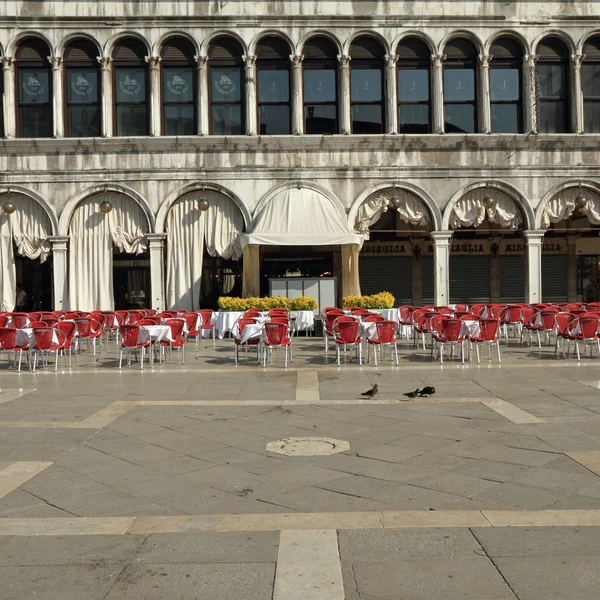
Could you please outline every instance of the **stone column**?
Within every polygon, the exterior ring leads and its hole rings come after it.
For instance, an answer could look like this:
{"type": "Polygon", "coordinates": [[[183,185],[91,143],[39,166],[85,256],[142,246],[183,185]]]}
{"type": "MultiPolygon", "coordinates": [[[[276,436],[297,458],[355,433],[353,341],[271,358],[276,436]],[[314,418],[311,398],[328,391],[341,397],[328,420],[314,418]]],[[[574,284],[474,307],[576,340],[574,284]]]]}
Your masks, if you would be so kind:
{"type": "Polygon", "coordinates": [[[164,252],[165,242],[167,237],[167,233],[153,233],[145,235],[149,243],[151,286],[151,299],[150,308],[157,310],[159,312],[165,311],[165,294],[164,261],[164,252]]]}
{"type": "Polygon", "coordinates": [[[197,98],[198,124],[197,122],[198,135],[209,135],[209,124],[210,120],[209,113],[209,105],[208,74],[207,70],[208,56],[194,56],[197,66],[197,98]]]}
{"type": "Polygon", "coordinates": [[[433,92],[432,96],[433,108],[433,125],[434,133],[440,134],[444,134],[444,105],[443,82],[443,62],[447,56],[442,54],[440,55],[432,55],[431,59],[433,67],[433,92]]]}
{"type": "Polygon", "coordinates": [[[161,136],[161,92],[160,87],[161,83],[160,68],[161,57],[157,56],[146,56],[146,61],[149,65],[150,75],[150,136],[161,136]]]}
{"type": "Polygon", "coordinates": [[[578,235],[567,235],[568,253],[568,302],[575,302],[579,301],[577,291],[577,264],[576,243],[578,235]]]}
{"type": "Polygon", "coordinates": [[[571,71],[571,130],[576,133],[580,134],[584,133],[584,114],[583,93],[582,70],[582,62],[585,55],[579,54],[571,55],[572,66],[571,71]]]}
{"type": "Polygon", "coordinates": [[[479,121],[479,131],[482,133],[492,133],[491,121],[490,88],[489,65],[493,55],[487,55],[479,54],[479,71],[480,91],[479,108],[481,117],[479,121]]]}
{"type": "Polygon", "coordinates": [[[250,244],[243,247],[243,297],[251,297],[260,296],[260,245],[254,244],[250,244]]]}
{"type": "Polygon", "coordinates": [[[16,125],[17,119],[15,99],[15,75],[14,68],[15,62],[13,58],[9,57],[3,57],[2,62],[4,81],[4,97],[3,108],[4,130],[4,134],[6,138],[14,138],[16,135],[16,125]]]}
{"type": "Polygon", "coordinates": [[[453,231],[436,231],[431,233],[434,247],[434,305],[439,306],[446,306],[449,302],[449,267],[450,245],[453,231]]]}
{"type": "Polygon", "coordinates": [[[544,231],[538,230],[524,231],[526,246],[526,271],[527,275],[526,284],[526,296],[525,301],[530,304],[542,302],[542,277],[541,273],[542,247],[544,231]]]}
{"type": "Polygon", "coordinates": [[[387,129],[387,134],[395,134],[399,132],[398,115],[397,77],[396,63],[398,59],[398,55],[385,55],[386,67],[386,103],[385,103],[387,115],[386,117],[387,129]]]}
{"type": "Polygon", "coordinates": [[[338,102],[340,113],[340,133],[346,135],[351,134],[351,112],[350,83],[350,63],[351,57],[347,55],[338,55],[339,77],[339,83],[338,102]]]}
{"type": "Polygon", "coordinates": [[[291,98],[291,132],[296,135],[301,135],[304,130],[303,105],[303,73],[302,64],[304,55],[290,55],[292,75],[291,88],[292,97],[291,98]]]}
{"type": "Polygon", "coordinates": [[[102,106],[102,137],[112,137],[114,132],[113,121],[113,100],[112,77],[112,67],[111,69],[112,58],[108,57],[98,57],[97,59],[101,66],[101,70],[102,86],[101,90],[102,106]]]}
{"type": "Polygon", "coordinates": [[[64,137],[63,101],[63,80],[62,57],[47,57],[52,67],[52,92],[53,114],[53,137],[58,138],[64,137]]]}
{"type": "Polygon", "coordinates": [[[524,109],[524,133],[538,133],[538,118],[537,120],[538,108],[537,69],[536,71],[537,55],[525,55],[523,61],[524,83],[523,105],[524,109]]]}
{"type": "Polygon", "coordinates": [[[342,275],[342,280],[341,284],[342,290],[342,297],[349,296],[361,296],[359,273],[359,256],[360,248],[358,244],[341,244],[342,275]]]}
{"type": "Polygon", "coordinates": [[[61,236],[49,236],[49,240],[52,246],[52,256],[53,262],[52,266],[53,280],[54,310],[65,310],[68,304],[67,289],[67,251],[69,238],[61,236]]]}
{"type": "Polygon", "coordinates": [[[242,57],[245,64],[245,82],[246,86],[245,90],[246,96],[246,134],[250,136],[256,136],[258,131],[257,124],[257,87],[256,80],[257,76],[256,67],[256,55],[246,55],[242,57]]]}

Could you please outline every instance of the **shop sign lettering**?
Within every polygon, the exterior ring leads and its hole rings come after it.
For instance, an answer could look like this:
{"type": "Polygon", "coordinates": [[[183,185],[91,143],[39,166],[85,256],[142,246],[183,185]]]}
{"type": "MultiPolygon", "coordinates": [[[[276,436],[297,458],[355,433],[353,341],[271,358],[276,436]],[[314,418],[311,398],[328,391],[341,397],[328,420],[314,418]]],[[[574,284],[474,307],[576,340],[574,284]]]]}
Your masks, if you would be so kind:
{"type": "Polygon", "coordinates": [[[408,242],[365,242],[361,251],[362,255],[379,255],[383,256],[398,255],[412,255],[412,245],[408,242]]]}

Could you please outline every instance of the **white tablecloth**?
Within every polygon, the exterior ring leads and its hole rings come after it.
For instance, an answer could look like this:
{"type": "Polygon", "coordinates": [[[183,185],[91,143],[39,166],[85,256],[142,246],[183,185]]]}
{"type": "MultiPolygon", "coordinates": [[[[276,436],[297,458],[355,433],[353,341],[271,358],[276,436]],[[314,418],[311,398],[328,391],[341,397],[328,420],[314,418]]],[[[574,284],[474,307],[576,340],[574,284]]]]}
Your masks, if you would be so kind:
{"type": "Polygon", "coordinates": [[[245,343],[251,339],[262,338],[264,330],[264,325],[260,323],[254,324],[249,324],[245,326],[242,337],[239,343],[245,343]]]}
{"type": "Polygon", "coordinates": [[[399,311],[396,307],[391,309],[383,309],[381,312],[381,316],[385,319],[387,320],[399,322],[399,311]]]}
{"type": "Polygon", "coordinates": [[[166,325],[149,325],[145,326],[140,326],[138,337],[138,344],[144,344],[150,341],[150,342],[173,341],[171,327],[166,325]]]}
{"type": "Polygon", "coordinates": [[[361,337],[366,337],[367,339],[372,341],[377,340],[377,330],[375,322],[360,322],[359,327],[361,333],[361,337]]]}
{"type": "Polygon", "coordinates": [[[219,339],[223,339],[226,332],[233,332],[235,335],[234,326],[238,319],[243,316],[244,312],[232,311],[220,312],[216,313],[216,317],[215,324],[216,334],[219,339]]]}
{"type": "Polygon", "coordinates": [[[463,320],[461,328],[461,335],[465,337],[478,337],[480,334],[480,325],[478,321],[468,320],[463,320]]]}
{"type": "MultiPolygon", "coordinates": [[[[35,340],[34,332],[33,328],[23,328],[17,330],[16,335],[16,345],[20,347],[28,346],[32,349],[36,347],[35,340]]],[[[54,331],[52,340],[54,344],[58,344],[58,334],[54,331]]]]}
{"type": "Polygon", "coordinates": [[[297,311],[292,327],[294,331],[308,330],[314,327],[314,315],[313,311],[297,311]]]}

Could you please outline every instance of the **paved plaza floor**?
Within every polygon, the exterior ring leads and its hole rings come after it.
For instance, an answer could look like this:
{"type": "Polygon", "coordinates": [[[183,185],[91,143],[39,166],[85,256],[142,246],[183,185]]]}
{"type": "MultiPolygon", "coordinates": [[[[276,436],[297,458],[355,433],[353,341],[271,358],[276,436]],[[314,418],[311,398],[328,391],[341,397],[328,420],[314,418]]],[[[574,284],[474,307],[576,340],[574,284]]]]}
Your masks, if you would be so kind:
{"type": "Polygon", "coordinates": [[[185,367],[178,352],[170,363],[140,370],[136,363],[119,371],[116,345],[105,345],[95,361],[86,348],[73,367],[16,373],[0,355],[0,599],[5,600],[313,600],[599,600],[600,590],[600,359],[555,359],[553,347],[522,347],[515,341],[502,343],[502,364],[487,359],[463,365],[453,357],[441,365],[407,340],[400,343],[400,365],[360,366],[354,358],[337,367],[332,350],[326,358],[321,338],[296,338],[293,363],[285,370],[282,356],[265,369],[256,364],[253,350],[235,366],[232,340],[188,343],[185,367]],[[312,455],[281,454],[267,444],[291,438],[319,438],[312,455]],[[402,394],[427,385],[436,386],[435,396],[409,400],[402,394]],[[377,382],[380,392],[372,401],[359,395],[377,382]]]}

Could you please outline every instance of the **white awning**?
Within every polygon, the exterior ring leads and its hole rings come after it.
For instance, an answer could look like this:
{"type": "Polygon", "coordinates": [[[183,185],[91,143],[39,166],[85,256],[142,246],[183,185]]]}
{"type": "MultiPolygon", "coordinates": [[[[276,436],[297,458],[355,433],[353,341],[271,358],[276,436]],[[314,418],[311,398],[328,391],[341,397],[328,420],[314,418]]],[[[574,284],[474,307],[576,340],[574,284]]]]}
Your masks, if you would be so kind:
{"type": "Polygon", "coordinates": [[[300,245],[326,245],[357,244],[362,245],[364,238],[349,229],[347,224],[335,205],[321,193],[307,188],[287,189],[274,196],[259,212],[254,218],[253,231],[241,236],[243,247],[250,244],[291,246],[300,245]]]}

